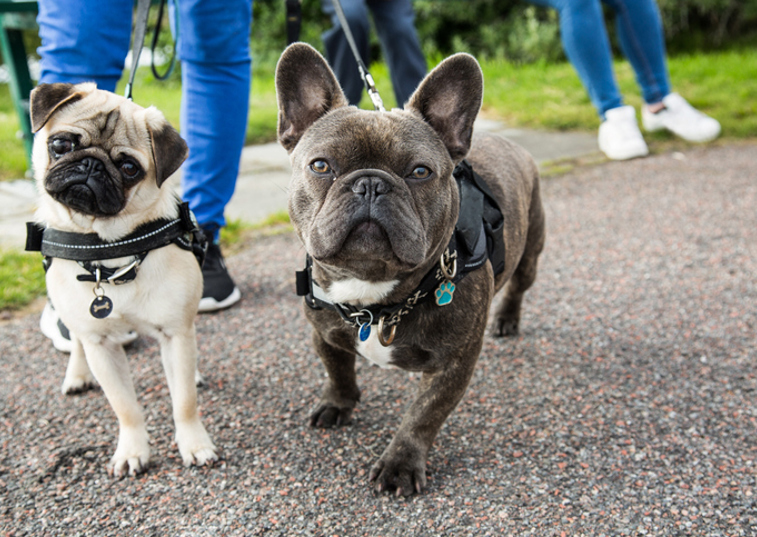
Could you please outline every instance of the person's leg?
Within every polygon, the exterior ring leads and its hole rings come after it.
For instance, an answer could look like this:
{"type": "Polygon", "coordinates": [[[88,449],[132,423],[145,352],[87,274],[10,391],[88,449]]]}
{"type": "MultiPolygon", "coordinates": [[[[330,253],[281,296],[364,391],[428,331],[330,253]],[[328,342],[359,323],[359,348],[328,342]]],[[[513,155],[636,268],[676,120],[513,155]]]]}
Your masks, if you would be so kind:
{"type": "Polygon", "coordinates": [[[100,89],[113,91],[122,73],[130,43],[133,0],[109,0],[105,3],[94,0],[72,0],[64,2],[47,0],[39,0],[38,22],[41,45],[38,49],[40,57],[40,83],[76,83],[94,80],[100,89]]]}
{"type": "Polygon", "coordinates": [[[599,148],[610,158],[616,160],[623,160],[648,154],[648,148],[639,130],[634,109],[629,106],[623,106],[623,101],[614,76],[610,44],[606,29],[600,0],[530,0],[535,3],[558,9],[563,47],[567,56],[576,70],[602,120],[599,130],[598,141],[599,148]]]}
{"type": "Polygon", "coordinates": [[[616,11],[616,23],[619,40],[624,54],[632,65],[645,102],[650,103],[659,103],[670,91],[670,86],[666,61],[666,54],[662,24],[658,7],[654,0],[602,0],[616,11]]]}
{"type": "Polygon", "coordinates": [[[426,74],[426,64],[414,23],[415,15],[410,0],[368,0],[368,5],[372,13],[375,25],[390,72],[394,92],[399,108],[405,104],[426,74]]]}
{"type": "Polygon", "coordinates": [[[249,49],[249,39],[252,16],[252,0],[179,0],[179,39],[177,50],[182,69],[181,131],[189,146],[189,156],[182,169],[182,193],[200,224],[212,240],[203,270],[205,289],[199,310],[209,311],[229,306],[239,300],[239,292],[227,272],[217,242],[220,228],[225,225],[224,210],[233,195],[239,170],[239,164],[246,133],[251,79],[251,61],[249,49]]]}
{"type": "Polygon", "coordinates": [[[603,0],[617,11],[617,26],[622,49],[634,69],[646,105],[642,109],[642,118],[645,129],[651,131],[666,129],[687,140],[697,142],[711,141],[720,134],[720,124],[714,119],[698,111],[679,95],[671,92],[662,23],[658,7],[654,0],[603,0]]]}
{"type": "MultiPolygon", "coordinates": [[[[322,0],[322,11],[331,18],[332,28],[323,33],[322,37],[326,50],[326,56],[350,104],[358,106],[362,97],[364,86],[356,61],[337,16],[332,0],[322,0]]],[[[369,37],[370,27],[368,11],[365,0],[342,0],[341,5],[363,62],[368,67],[370,59],[369,37]]]]}

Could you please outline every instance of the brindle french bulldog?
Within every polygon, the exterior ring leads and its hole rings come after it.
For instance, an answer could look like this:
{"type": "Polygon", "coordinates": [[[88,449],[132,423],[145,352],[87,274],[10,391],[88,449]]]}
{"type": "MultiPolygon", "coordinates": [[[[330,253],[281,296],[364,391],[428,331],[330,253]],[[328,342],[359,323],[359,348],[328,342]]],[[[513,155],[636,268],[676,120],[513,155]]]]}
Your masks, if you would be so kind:
{"type": "Polygon", "coordinates": [[[499,336],[517,334],[523,294],[534,282],[545,235],[537,165],[524,149],[496,135],[473,136],[473,125],[482,103],[483,77],[479,66],[472,56],[459,53],[442,62],[424,79],[403,110],[365,111],[349,105],[325,59],[313,47],[300,43],[288,47],[278,63],[276,79],[279,108],[278,139],[290,154],[293,170],[289,201],[290,218],[312,262],[305,314],[313,326],[313,344],[330,377],[310,421],[314,427],[330,427],[348,423],[361,394],[356,381],[355,358],[358,354],[380,365],[422,373],[418,392],[393,439],[369,473],[375,489],[407,496],[425,487],[427,454],[441,427],[466,390],[480,352],[493,294],[505,287],[504,297],[496,310],[495,333],[499,336]],[[496,275],[488,258],[460,278],[466,267],[455,267],[455,257],[464,246],[453,248],[462,197],[452,171],[466,156],[501,210],[504,258],[496,275]]]}

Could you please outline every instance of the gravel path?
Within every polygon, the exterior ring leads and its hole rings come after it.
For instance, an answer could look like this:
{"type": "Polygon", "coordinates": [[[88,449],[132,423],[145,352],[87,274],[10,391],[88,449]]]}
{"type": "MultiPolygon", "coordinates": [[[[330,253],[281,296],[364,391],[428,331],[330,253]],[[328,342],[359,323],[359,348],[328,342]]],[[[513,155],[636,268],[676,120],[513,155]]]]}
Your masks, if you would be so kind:
{"type": "Polygon", "coordinates": [[[34,315],[0,325],[0,362],[4,378],[0,388],[0,535],[266,535],[277,536],[540,535],[597,536],[638,535],[757,536],[757,145],[738,143],[585,168],[543,182],[549,236],[538,280],[525,301],[521,336],[506,341],[487,338],[477,370],[465,398],[443,428],[429,457],[429,490],[408,500],[373,495],[366,482],[369,468],[388,443],[418,379],[358,362],[363,398],[351,427],[322,431],[305,424],[322,386],[324,371],[309,347],[309,330],[293,291],[294,271],[302,265],[304,253],[291,233],[259,239],[227,261],[246,298],[238,307],[198,320],[201,368],[209,384],[199,391],[203,420],[225,458],[211,468],[183,468],[174,443],[169,397],[155,341],[141,338],[128,352],[153,443],[153,462],[147,474],[117,481],[103,470],[115,446],[116,420],[100,390],[66,398],[58,392],[67,361],[39,333],[34,315]]]}

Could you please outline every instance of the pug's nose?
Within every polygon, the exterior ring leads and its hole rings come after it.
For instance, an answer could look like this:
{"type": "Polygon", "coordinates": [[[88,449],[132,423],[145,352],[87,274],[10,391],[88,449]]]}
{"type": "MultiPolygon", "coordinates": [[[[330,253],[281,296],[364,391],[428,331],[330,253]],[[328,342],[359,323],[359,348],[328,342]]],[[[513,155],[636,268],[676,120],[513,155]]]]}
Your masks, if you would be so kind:
{"type": "Polygon", "coordinates": [[[390,185],[384,178],[373,176],[365,176],[360,178],[352,185],[352,191],[359,196],[361,196],[369,199],[373,199],[381,195],[389,193],[392,190],[390,185]]]}
{"type": "Polygon", "coordinates": [[[98,177],[104,173],[105,167],[101,160],[91,157],[85,157],[78,163],[77,170],[82,176],[89,177],[98,177]]]}

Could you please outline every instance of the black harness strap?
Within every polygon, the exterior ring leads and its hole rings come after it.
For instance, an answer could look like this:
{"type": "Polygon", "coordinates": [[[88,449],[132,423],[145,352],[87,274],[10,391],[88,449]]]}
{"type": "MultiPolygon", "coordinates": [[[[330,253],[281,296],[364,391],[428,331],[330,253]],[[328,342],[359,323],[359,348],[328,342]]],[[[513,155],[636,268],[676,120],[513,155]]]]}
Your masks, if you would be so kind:
{"type": "MultiPolygon", "coordinates": [[[[207,239],[197,223],[186,202],[179,205],[179,217],[175,219],[159,219],[141,225],[132,233],[118,241],[104,242],[96,233],[84,234],[67,232],[41,226],[35,223],[27,222],[27,232],[26,251],[40,251],[48,260],[48,265],[53,257],[80,262],[86,269],[89,262],[133,256],[143,259],[149,251],[174,243],[181,248],[193,252],[201,267],[204,261],[205,252],[207,248],[207,239]]],[[[105,267],[91,265],[105,271],[105,267]]]]}

